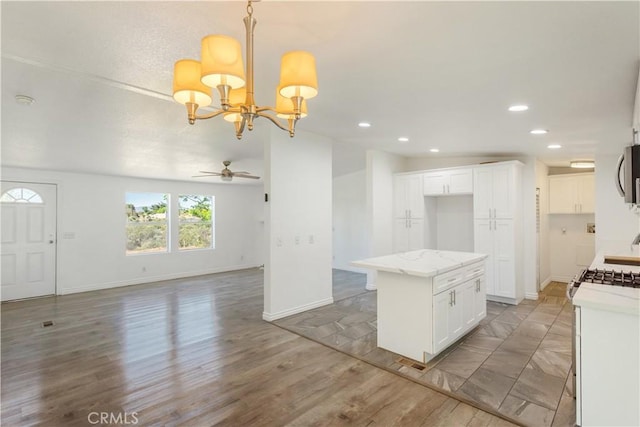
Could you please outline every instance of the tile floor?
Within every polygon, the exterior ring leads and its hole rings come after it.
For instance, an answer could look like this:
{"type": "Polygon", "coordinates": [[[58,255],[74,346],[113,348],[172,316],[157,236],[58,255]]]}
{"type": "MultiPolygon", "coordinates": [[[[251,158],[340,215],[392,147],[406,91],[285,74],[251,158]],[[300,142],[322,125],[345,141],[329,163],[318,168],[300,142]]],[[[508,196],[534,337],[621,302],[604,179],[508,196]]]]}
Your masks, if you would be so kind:
{"type": "Polygon", "coordinates": [[[401,356],[377,347],[376,293],[364,291],[364,275],[335,271],[334,282],[347,281],[348,285],[340,287],[343,298],[333,304],[276,321],[279,326],[430,386],[442,389],[506,415],[526,425],[537,426],[574,426],[575,405],[571,388],[571,334],[572,308],[564,296],[565,283],[553,282],[546,287],[537,301],[525,300],[517,306],[491,302],[487,303],[487,316],[480,325],[428,364],[423,371],[397,362],[401,356]],[[355,292],[361,284],[360,293],[355,292]]]}

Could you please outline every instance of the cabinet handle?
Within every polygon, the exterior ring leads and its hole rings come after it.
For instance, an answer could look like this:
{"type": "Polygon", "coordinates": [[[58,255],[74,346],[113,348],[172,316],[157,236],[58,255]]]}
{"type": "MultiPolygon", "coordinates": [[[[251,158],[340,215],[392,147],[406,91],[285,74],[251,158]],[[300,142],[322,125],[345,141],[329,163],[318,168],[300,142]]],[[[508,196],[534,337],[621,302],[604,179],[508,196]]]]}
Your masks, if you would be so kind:
{"type": "Polygon", "coordinates": [[[454,305],[454,296],[453,291],[450,291],[450,298],[449,305],[452,306],[454,305]]]}
{"type": "Polygon", "coordinates": [[[493,227],[494,231],[497,230],[497,225],[495,220],[493,221],[494,223],[494,229],[493,227]]]}
{"type": "Polygon", "coordinates": [[[454,288],[453,293],[453,305],[456,305],[456,292],[454,288]]]}
{"type": "Polygon", "coordinates": [[[480,280],[478,280],[480,279],[476,280],[476,292],[480,292],[480,280]]]}
{"type": "Polygon", "coordinates": [[[448,282],[452,282],[457,280],[457,278],[453,277],[455,278],[452,278],[448,279],[448,282]]]}
{"type": "Polygon", "coordinates": [[[493,212],[493,217],[495,220],[496,216],[496,210],[494,207],[493,212]]]}
{"type": "Polygon", "coordinates": [[[492,230],[491,221],[490,219],[489,224],[489,230],[491,231],[492,230]]]}
{"type": "Polygon", "coordinates": [[[489,209],[489,214],[488,215],[490,219],[491,217],[491,209],[489,209]]]}

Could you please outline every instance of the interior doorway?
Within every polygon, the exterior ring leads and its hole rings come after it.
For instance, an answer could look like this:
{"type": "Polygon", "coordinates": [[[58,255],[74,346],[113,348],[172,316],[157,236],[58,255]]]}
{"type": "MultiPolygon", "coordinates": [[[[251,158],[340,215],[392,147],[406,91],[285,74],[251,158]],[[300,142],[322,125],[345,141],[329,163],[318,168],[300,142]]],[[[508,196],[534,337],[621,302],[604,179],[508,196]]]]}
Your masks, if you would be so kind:
{"type": "Polygon", "coordinates": [[[55,184],[49,184],[2,181],[0,195],[1,223],[1,275],[0,292],[2,301],[56,294],[56,207],[57,189],[55,184]]]}

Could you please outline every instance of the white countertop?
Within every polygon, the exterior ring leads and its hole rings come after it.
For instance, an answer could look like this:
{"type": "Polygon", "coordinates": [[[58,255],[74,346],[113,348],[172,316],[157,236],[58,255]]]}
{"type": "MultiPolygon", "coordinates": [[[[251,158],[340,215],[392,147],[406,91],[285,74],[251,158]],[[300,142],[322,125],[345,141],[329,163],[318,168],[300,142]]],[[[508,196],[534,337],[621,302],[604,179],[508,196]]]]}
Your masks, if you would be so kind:
{"type": "Polygon", "coordinates": [[[432,277],[488,258],[486,254],[433,250],[423,249],[420,250],[377,257],[362,260],[352,261],[351,265],[364,268],[395,273],[424,277],[432,277]]]}
{"type": "MultiPolygon", "coordinates": [[[[618,286],[612,286],[600,284],[581,283],[572,300],[572,304],[579,306],[640,316],[640,289],[618,286]]],[[[604,264],[604,258],[605,252],[599,252],[592,263],[589,269],[601,269],[622,271],[627,272],[640,273],[640,266],[636,266],[615,264],[604,264]]],[[[615,251],[606,251],[606,255],[634,256],[638,256],[638,247],[615,251]]]]}

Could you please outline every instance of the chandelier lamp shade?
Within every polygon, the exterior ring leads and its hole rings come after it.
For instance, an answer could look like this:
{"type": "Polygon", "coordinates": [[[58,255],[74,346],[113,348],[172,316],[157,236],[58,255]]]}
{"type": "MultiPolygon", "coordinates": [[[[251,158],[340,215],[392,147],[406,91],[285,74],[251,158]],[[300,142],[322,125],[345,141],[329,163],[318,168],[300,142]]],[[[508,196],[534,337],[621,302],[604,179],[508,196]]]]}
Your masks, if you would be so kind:
{"type": "Polygon", "coordinates": [[[247,15],[244,19],[246,34],[246,74],[243,61],[241,44],[235,39],[224,35],[207,35],[202,39],[200,60],[184,59],[177,61],[174,66],[173,97],[177,102],[186,105],[188,122],[193,125],[196,120],[208,119],[222,115],[225,121],[234,123],[236,136],[240,140],[245,128],[252,131],[256,117],[264,117],[293,137],[297,121],[307,115],[306,101],[318,94],[317,76],[314,56],[306,51],[293,51],[283,54],[281,62],[280,81],[276,91],[275,107],[256,105],[254,98],[253,38],[256,21],[253,17],[252,0],[247,3],[247,15]],[[212,105],[212,88],[217,89],[220,99],[220,107],[211,113],[199,114],[197,109],[212,105]],[[282,123],[280,119],[284,119],[287,123],[282,123]]]}

